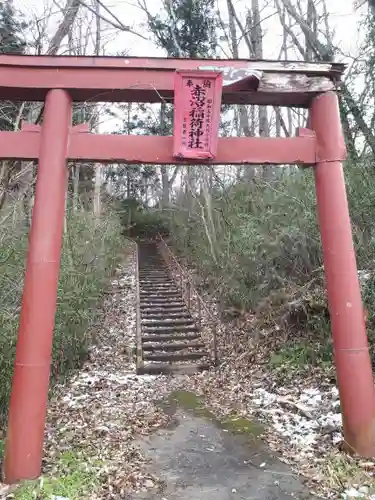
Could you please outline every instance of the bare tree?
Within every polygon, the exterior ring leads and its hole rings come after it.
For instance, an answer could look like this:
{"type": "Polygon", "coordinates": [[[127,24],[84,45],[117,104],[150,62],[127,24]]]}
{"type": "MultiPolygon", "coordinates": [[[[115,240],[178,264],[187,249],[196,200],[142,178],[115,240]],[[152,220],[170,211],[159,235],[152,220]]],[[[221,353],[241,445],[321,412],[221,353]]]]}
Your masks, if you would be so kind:
{"type": "Polygon", "coordinates": [[[48,55],[53,55],[57,54],[63,40],[67,37],[69,32],[72,28],[74,22],[76,18],[81,4],[79,0],[67,0],[65,7],[63,11],[63,18],[50,42],[47,52],[48,55]]]}
{"type": "MultiPolygon", "coordinates": [[[[305,19],[293,4],[291,0],[282,0],[284,7],[300,28],[308,44],[309,50],[316,60],[323,61],[332,59],[335,47],[333,43],[331,34],[329,30],[327,10],[324,0],[322,0],[323,7],[324,35],[325,38],[322,42],[319,37],[321,33],[317,28],[317,21],[309,24],[309,18],[305,19]]],[[[365,116],[358,103],[357,103],[346,82],[343,82],[341,89],[341,94],[345,104],[343,111],[349,111],[352,115],[356,124],[374,155],[375,155],[375,136],[373,132],[366,122],[365,116]]],[[[290,35],[296,47],[304,58],[306,51],[302,46],[294,32],[285,23],[283,27],[290,35]]],[[[349,131],[350,129],[349,122],[346,116],[344,119],[344,130],[349,131]]],[[[280,22],[283,22],[280,16],[280,22]]]]}
{"type": "MultiPolygon", "coordinates": [[[[101,211],[101,197],[102,175],[102,166],[98,162],[95,166],[95,171],[94,200],[93,206],[94,210],[94,214],[99,218],[101,211]]],[[[101,21],[100,12],[101,2],[98,0],[93,0],[95,7],[96,32],[95,41],[95,47],[94,52],[96,56],[100,56],[101,44],[101,21]]],[[[96,115],[94,129],[95,127],[97,134],[99,131],[99,120],[98,115],[96,115]]]]}
{"type": "MultiPolygon", "coordinates": [[[[32,189],[35,179],[35,165],[31,162],[23,162],[19,163],[11,162],[3,162],[1,167],[0,190],[0,208],[4,204],[7,192],[16,184],[19,198],[24,200],[24,210],[28,220],[30,221],[31,211],[33,200],[32,189]],[[16,167],[20,164],[20,168],[16,167]]],[[[58,51],[63,41],[68,35],[77,16],[80,4],[78,0],[67,0],[65,6],[62,10],[62,19],[57,28],[48,45],[46,53],[50,55],[55,55],[58,51]]],[[[43,40],[47,29],[47,21],[51,13],[50,8],[43,16],[43,21],[33,23],[37,28],[35,45],[37,53],[42,53],[43,40]]],[[[43,105],[28,105],[29,111],[26,117],[28,121],[38,123],[42,117],[43,109],[43,105]]],[[[19,124],[26,103],[22,103],[19,119],[14,124],[15,131],[19,128],[19,124]]]]}
{"type": "MultiPolygon", "coordinates": [[[[233,59],[239,59],[239,45],[237,37],[236,20],[236,15],[233,4],[231,0],[227,0],[227,4],[229,23],[229,35],[230,37],[229,42],[231,49],[233,59]]],[[[245,105],[238,105],[237,109],[239,117],[239,129],[237,129],[237,133],[239,136],[243,133],[245,136],[249,136],[253,135],[253,131],[251,131],[249,123],[249,119],[247,109],[245,105]]]]}

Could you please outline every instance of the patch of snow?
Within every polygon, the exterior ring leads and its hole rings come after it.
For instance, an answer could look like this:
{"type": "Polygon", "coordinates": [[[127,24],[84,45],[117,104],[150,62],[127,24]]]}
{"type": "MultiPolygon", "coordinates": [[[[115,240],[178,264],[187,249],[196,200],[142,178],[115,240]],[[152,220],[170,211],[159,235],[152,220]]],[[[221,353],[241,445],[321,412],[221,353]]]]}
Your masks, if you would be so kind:
{"type": "MultiPolygon", "coordinates": [[[[288,400],[279,398],[277,394],[269,392],[262,388],[256,388],[250,396],[252,404],[256,406],[259,413],[265,413],[270,418],[273,428],[282,436],[288,439],[291,445],[297,448],[301,455],[310,455],[323,431],[327,430],[329,434],[333,433],[335,443],[341,442],[342,438],[341,430],[342,422],[341,414],[337,412],[337,400],[338,392],[336,387],[325,392],[316,387],[304,388],[300,393],[295,395],[288,400]]],[[[286,394],[285,388],[278,388],[279,392],[286,394]]]]}
{"type": "Polygon", "coordinates": [[[357,498],[367,500],[375,500],[375,495],[369,495],[369,489],[366,485],[361,487],[357,488],[352,487],[344,491],[341,496],[343,500],[349,500],[353,498],[357,498]]]}

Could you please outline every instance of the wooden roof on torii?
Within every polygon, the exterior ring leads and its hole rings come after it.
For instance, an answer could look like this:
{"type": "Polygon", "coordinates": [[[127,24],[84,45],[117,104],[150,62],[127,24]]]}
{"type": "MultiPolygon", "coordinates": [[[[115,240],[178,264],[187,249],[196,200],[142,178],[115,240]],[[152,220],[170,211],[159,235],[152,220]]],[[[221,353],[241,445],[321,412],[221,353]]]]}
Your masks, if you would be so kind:
{"type": "Polygon", "coordinates": [[[345,68],[345,64],[329,62],[280,61],[264,60],[185,59],[163,58],[65,56],[31,56],[0,54],[0,100],[23,101],[43,101],[49,89],[59,88],[68,90],[74,101],[109,102],[173,102],[174,74],[176,70],[222,70],[224,81],[222,100],[223,104],[244,104],[307,107],[317,94],[338,89],[345,68]]]}

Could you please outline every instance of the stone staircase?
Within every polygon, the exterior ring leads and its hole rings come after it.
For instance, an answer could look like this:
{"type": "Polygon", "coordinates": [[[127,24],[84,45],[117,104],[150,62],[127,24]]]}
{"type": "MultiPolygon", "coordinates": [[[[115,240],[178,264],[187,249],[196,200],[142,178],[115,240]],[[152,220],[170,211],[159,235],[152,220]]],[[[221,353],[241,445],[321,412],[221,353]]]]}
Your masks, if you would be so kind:
{"type": "Polygon", "coordinates": [[[174,373],[172,372],[191,373],[207,369],[211,366],[210,356],[202,339],[200,329],[194,320],[182,298],[182,294],[169,274],[166,264],[158,251],[155,243],[139,243],[138,248],[138,269],[137,338],[137,373],[141,374],[174,373]]]}

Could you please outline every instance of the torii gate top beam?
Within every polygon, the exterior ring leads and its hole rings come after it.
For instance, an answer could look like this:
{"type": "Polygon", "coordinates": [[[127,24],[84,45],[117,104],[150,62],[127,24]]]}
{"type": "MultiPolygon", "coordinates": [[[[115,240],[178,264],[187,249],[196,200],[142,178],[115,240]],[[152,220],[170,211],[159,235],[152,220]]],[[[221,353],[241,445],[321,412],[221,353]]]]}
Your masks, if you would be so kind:
{"type": "Polygon", "coordinates": [[[48,90],[58,88],[68,91],[75,102],[159,102],[163,99],[173,103],[174,75],[176,70],[218,69],[223,71],[224,83],[222,100],[223,104],[248,104],[308,107],[314,97],[321,93],[336,89],[345,68],[343,64],[327,62],[314,63],[295,61],[226,60],[118,57],[101,57],[0,55],[0,100],[9,100],[44,101],[48,90]]]}

